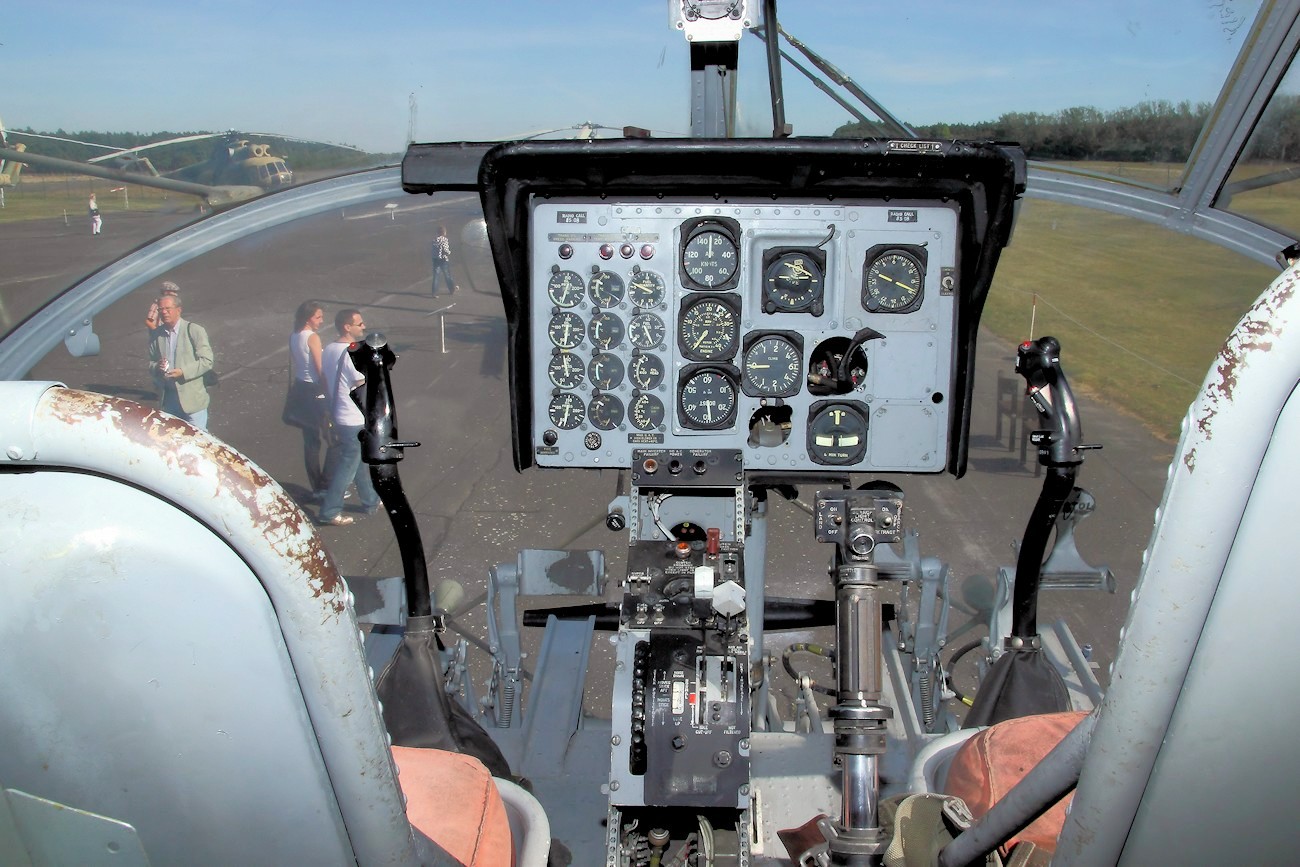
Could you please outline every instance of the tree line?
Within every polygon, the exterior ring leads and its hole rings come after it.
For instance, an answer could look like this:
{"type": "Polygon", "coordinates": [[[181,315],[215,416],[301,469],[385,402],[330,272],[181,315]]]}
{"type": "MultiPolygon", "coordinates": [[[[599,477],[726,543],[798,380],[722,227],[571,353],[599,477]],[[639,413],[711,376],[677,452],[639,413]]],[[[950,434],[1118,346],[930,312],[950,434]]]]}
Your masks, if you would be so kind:
{"type": "MultiPolygon", "coordinates": [[[[84,161],[109,153],[107,149],[79,142],[89,142],[118,149],[126,149],[170,139],[212,134],[206,131],[173,132],[163,131],[148,133],[56,130],[51,133],[30,128],[7,130],[10,145],[22,141],[33,152],[52,157],[78,161],[84,161]],[[78,140],[65,141],[43,138],[29,138],[13,134],[24,132],[78,140]]],[[[271,153],[284,158],[294,170],[342,169],[377,165],[377,155],[325,143],[297,141],[268,137],[231,133],[230,138],[270,144],[271,153]]],[[[211,138],[195,141],[181,142],[143,151],[140,156],[148,158],[159,172],[165,173],[208,160],[216,147],[224,145],[226,133],[221,133],[211,138]]],[[[394,158],[398,155],[381,155],[394,158]]]]}
{"type": "MultiPolygon", "coordinates": [[[[1046,160],[1154,162],[1182,162],[1188,160],[1212,107],[1209,103],[1150,101],[1106,112],[1089,106],[1067,108],[1055,113],[1012,112],[1001,115],[997,120],[975,123],[944,123],[911,125],[921,138],[1007,141],[1021,143],[1030,159],[1046,160]]],[[[1275,94],[1253,137],[1247,159],[1282,161],[1300,159],[1300,95],[1275,94]]],[[[859,122],[842,126],[833,133],[837,137],[870,137],[878,134],[873,125],[859,122]]]]}

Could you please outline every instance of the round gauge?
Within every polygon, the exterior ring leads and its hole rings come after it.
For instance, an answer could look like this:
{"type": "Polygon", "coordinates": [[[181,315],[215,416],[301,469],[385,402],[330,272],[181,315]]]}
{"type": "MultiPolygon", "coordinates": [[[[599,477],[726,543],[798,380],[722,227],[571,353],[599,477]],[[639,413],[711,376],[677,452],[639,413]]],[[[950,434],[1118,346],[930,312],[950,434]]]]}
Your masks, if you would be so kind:
{"type": "Polygon", "coordinates": [[[924,269],[916,257],[905,251],[896,249],[883,252],[867,265],[864,272],[862,296],[863,305],[867,310],[882,312],[903,312],[911,309],[919,302],[924,281],[924,269]]]}
{"type": "Polygon", "coordinates": [[[616,315],[602,311],[593,314],[588,327],[588,334],[593,344],[600,349],[607,350],[617,345],[623,341],[625,331],[623,321],[616,315]]]}
{"type": "Polygon", "coordinates": [[[814,303],[822,300],[824,288],[824,270],[822,265],[809,251],[784,251],[769,263],[764,274],[765,299],[768,312],[780,311],[797,312],[820,307],[814,303]]]}
{"type": "Polygon", "coordinates": [[[648,309],[661,304],[666,296],[666,285],[663,277],[655,271],[639,271],[634,273],[628,284],[628,298],[637,308],[648,309]]]}
{"type": "Polygon", "coordinates": [[[570,389],[578,387],[583,381],[584,364],[574,352],[560,351],[553,354],[548,366],[548,376],[553,385],[559,388],[570,389]]]}
{"type": "Polygon", "coordinates": [[[666,331],[665,325],[660,317],[652,313],[643,313],[635,316],[630,320],[628,330],[633,346],[643,349],[652,349],[662,344],[666,331]]]}
{"type": "Polygon", "coordinates": [[[683,249],[682,264],[684,273],[690,282],[699,288],[720,288],[728,284],[736,272],[738,260],[738,249],[732,237],[717,228],[706,228],[690,236],[683,249]]]}
{"type": "Polygon", "coordinates": [[[716,429],[730,426],[735,416],[737,395],[735,383],[726,375],[720,371],[705,369],[690,375],[680,389],[679,401],[684,423],[687,427],[699,429],[716,429]]]}
{"type": "Polygon", "coordinates": [[[652,390],[659,387],[663,381],[665,372],[662,360],[655,354],[633,354],[629,370],[629,378],[635,387],[642,390],[652,390]]]}
{"type": "Polygon", "coordinates": [[[819,464],[836,465],[847,465],[859,462],[865,454],[868,427],[865,415],[855,406],[842,403],[830,403],[815,412],[808,426],[808,448],[811,459],[819,464]]]}
{"type": "Polygon", "coordinates": [[[552,424],[561,429],[568,430],[578,427],[585,420],[585,403],[577,394],[570,392],[564,392],[553,397],[549,405],[548,414],[552,424]]]}
{"type": "Polygon", "coordinates": [[[582,300],[584,289],[584,283],[580,275],[573,271],[567,270],[561,270],[553,273],[548,283],[548,296],[555,305],[564,308],[572,308],[582,300]]]}
{"type": "Polygon", "coordinates": [[[552,317],[548,325],[548,336],[553,344],[562,349],[571,349],[582,343],[585,335],[583,320],[577,314],[570,312],[561,312],[552,317]]]}
{"type": "Polygon", "coordinates": [[[640,430],[650,430],[662,426],[664,419],[664,407],[662,403],[657,397],[647,394],[640,394],[634,397],[629,408],[629,417],[632,424],[640,430]]]}
{"type": "Polygon", "coordinates": [[[622,423],[624,416],[624,407],[622,403],[616,396],[609,394],[599,394],[590,401],[588,408],[588,416],[592,425],[602,430],[610,430],[622,423]]]}
{"type": "Polygon", "coordinates": [[[588,374],[593,387],[603,390],[610,390],[618,387],[622,382],[624,375],[624,364],[617,356],[602,351],[593,357],[588,366],[588,374]]]}
{"type": "Polygon", "coordinates": [[[588,287],[588,293],[594,306],[606,308],[616,306],[624,297],[624,282],[618,274],[608,271],[599,271],[591,277],[588,287]]]}
{"type": "Polygon", "coordinates": [[[716,361],[732,357],[735,353],[739,335],[739,327],[735,310],[729,305],[716,298],[704,297],[695,303],[683,307],[680,317],[678,341],[683,352],[690,359],[700,361],[716,361]]]}
{"type": "Polygon", "coordinates": [[[743,380],[746,393],[757,396],[784,397],[796,394],[803,374],[801,352],[786,336],[767,335],[752,343],[744,355],[743,370],[743,380]]]}

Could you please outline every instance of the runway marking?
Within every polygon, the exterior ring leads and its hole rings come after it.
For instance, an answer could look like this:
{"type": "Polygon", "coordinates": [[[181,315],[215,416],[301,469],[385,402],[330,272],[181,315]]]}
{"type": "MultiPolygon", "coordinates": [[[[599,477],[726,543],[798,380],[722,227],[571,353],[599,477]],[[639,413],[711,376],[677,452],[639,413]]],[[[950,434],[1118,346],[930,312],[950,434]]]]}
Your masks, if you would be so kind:
{"type": "Polygon", "coordinates": [[[343,217],[346,221],[363,220],[381,217],[392,220],[395,214],[403,214],[451,205],[461,204],[471,201],[476,201],[478,197],[471,195],[465,195],[448,199],[405,207],[398,207],[391,210],[386,209],[378,212],[343,217]]]}
{"type": "Polygon", "coordinates": [[[64,276],[73,273],[71,270],[64,272],[57,272],[49,274],[14,278],[4,280],[0,280],[0,286],[5,286],[12,285],[64,276]]]}

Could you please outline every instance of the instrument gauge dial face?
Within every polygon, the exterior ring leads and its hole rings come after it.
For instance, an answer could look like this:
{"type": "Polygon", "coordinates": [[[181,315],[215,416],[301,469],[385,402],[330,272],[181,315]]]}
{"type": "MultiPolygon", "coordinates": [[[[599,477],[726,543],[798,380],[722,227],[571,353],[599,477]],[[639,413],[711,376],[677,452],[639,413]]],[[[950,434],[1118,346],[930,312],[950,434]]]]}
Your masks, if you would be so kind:
{"type": "Polygon", "coordinates": [[[803,375],[803,365],[800,351],[788,338],[770,334],[755,341],[745,353],[743,363],[743,384],[747,394],[766,397],[787,397],[798,393],[803,375]]]}
{"type": "Polygon", "coordinates": [[[601,311],[593,314],[588,327],[588,335],[595,346],[603,350],[608,350],[624,341],[625,327],[621,319],[617,315],[601,311]]]}
{"type": "Polygon", "coordinates": [[[655,307],[662,303],[666,296],[666,286],[664,278],[655,271],[639,271],[633,275],[628,284],[627,291],[628,298],[637,308],[646,309],[655,307]]]}
{"type": "Polygon", "coordinates": [[[570,389],[578,387],[583,381],[584,366],[582,360],[573,352],[561,351],[553,354],[548,366],[548,376],[553,385],[559,388],[570,389]]]}
{"type": "Polygon", "coordinates": [[[739,257],[736,243],[729,235],[718,229],[705,229],[694,234],[684,245],[682,256],[682,267],[687,278],[698,288],[721,288],[729,283],[736,272],[739,257]]]}
{"type": "Polygon", "coordinates": [[[924,270],[919,260],[909,252],[896,249],[882,252],[864,268],[862,297],[863,305],[868,311],[890,313],[909,312],[920,302],[924,279],[924,270]]]}
{"type": "Polygon", "coordinates": [[[609,394],[601,394],[594,397],[590,402],[588,408],[588,418],[593,426],[602,430],[612,430],[622,423],[624,416],[624,407],[622,403],[616,396],[609,394]]]}
{"type": "Polygon", "coordinates": [[[684,305],[680,316],[678,340],[683,353],[688,358],[698,361],[716,361],[731,358],[735,354],[739,336],[738,315],[733,307],[718,298],[705,296],[695,302],[684,305]]]}
{"type": "Polygon", "coordinates": [[[607,308],[616,306],[624,297],[625,287],[622,278],[616,273],[609,271],[599,271],[591,277],[588,287],[588,293],[594,306],[607,308]]]}
{"type": "Polygon", "coordinates": [[[655,396],[643,393],[638,395],[633,399],[629,409],[629,419],[635,427],[641,430],[650,430],[662,426],[664,419],[664,407],[661,401],[655,396]]]}
{"type": "Polygon", "coordinates": [[[658,356],[651,354],[634,354],[629,369],[629,377],[633,385],[638,389],[648,391],[659,387],[663,382],[665,371],[663,362],[658,356]]]}
{"type": "Polygon", "coordinates": [[[561,312],[552,317],[548,325],[547,333],[552,343],[562,349],[572,349],[583,342],[585,335],[584,321],[577,314],[570,312],[561,312]]]}
{"type": "Polygon", "coordinates": [[[571,392],[565,392],[553,397],[548,408],[548,415],[553,425],[564,430],[571,430],[582,424],[585,419],[586,408],[583,399],[576,394],[571,392]]]}
{"type": "Polygon", "coordinates": [[[602,352],[593,357],[588,366],[588,375],[593,386],[602,390],[611,390],[616,388],[622,383],[624,375],[624,366],[620,358],[607,352],[602,352]]]}
{"type": "Polygon", "coordinates": [[[635,316],[630,320],[628,329],[631,342],[635,347],[643,349],[654,349],[662,343],[666,332],[666,327],[663,321],[658,315],[651,313],[642,313],[635,316]]]}
{"type": "Polygon", "coordinates": [[[562,270],[553,273],[548,283],[548,296],[555,305],[564,308],[570,308],[576,306],[582,299],[585,287],[581,276],[574,271],[562,270]]]}
{"type": "Polygon", "coordinates": [[[819,464],[832,465],[848,465],[860,462],[864,456],[867,443],[868,426],[866,416],[858,407],[844,403],[831,403],[817,410],[808,425],[808,448],[811,459],[819,464]]]}
{"type": "Polygon", "coordinates": [[[768,264],[764,273],[765,305],[768,312],[798,312],[809,310],[819,314],[824,291],[824,267],[809,251],[784,251],[768,264]]]}
{"type": "Polygon", "coordinates": [[[737,391],[734,381],[721,371],[705,369],[689,375],[680,388],[679,402],[684,426],[696,429],[714,429],[730,427],[736,415],[737,391]]]}

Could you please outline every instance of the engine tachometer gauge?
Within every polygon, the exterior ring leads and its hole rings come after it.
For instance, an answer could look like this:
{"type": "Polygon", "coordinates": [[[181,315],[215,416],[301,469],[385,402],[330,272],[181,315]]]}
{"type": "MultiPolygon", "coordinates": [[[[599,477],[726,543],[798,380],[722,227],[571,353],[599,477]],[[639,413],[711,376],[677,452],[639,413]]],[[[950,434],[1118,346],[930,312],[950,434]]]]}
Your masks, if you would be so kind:
{"type": "Polygon", "coordinates": [[[645,270],[635,270],[628,284],[627,291],[628,299],[637,307],[643,309],[649,309],[657,306],[663,302],[666,296],[666,286],[664,278],[656,272],[645,270]]]}
{"type": "Polygon", "coordinates": [[[588,294],[594,306],[607,308],[616,306],[623,299],[625,288],[622,278],[614,272],[601,270],[594,273],[588,285],[588,294]]]}
{"type": "Polygon", "coordinates": [[[690,289],[728,289],[737,279],[739,260],[739,225],[730,220],[720,219],[695,220],[683,225],[683,241],[680,264],[684,284],[690,289]]]}
{"type": "Polygon", "coordinates": [[[588,335],[595,346],[603,350],[608,350],[621,343],[625,334],[625,327],[621,319],[615,314],[602,311],[593,314],[588,327],[588,335]]]}
{"type": "Polygon", "coordinates": [[[818,464],[842,466],[860,462],[864,456],[867,443],[868,424],[865,408],[859,404],[844,402],[824,402],[811,406],[807,434],[808,456],[818,464]]]}
{"type": "Polygon", "coordinates": [[[684,356],[694,361],[716,361],[732,358],[736,353],[739,335],[738,301],[731,296],[700,296],[683,303],[679,319],[678,344],[684,356]]]}
{"type": "Polygon", "coordinates": [[[808,312],[818,316],[822,314],[824,303],[825,262],[824,254],[816,250],[794,249],[778,250],[769,250],[765,255],[763,294],[763,308],[767,313],[782,312],[808,312]]]}
{"type": "Polygon", "coordinates": [[[578,427],[585,419],[586,406],[581,397],[571,392],[563,392],[553,397],[548,408],[548,414],[552,424],[561,429],[568,430],[578,427]]]}
{"type": "Polygon", "coordinates": [[[724,371],[712,368],[697,369],[692,372],[689,368],[684,374],[679,393],[678,403],[681,421],[684,427],[700,430],[710,430],[730,427],[735,422],[737,402],[737,388],[734,379],[724,371]]]}
{"type": "Polygon", "coordinates": [[[922,292],[925,274],[925,266],[922,258],[912,251],[899,248],[887,248],[877,253],[869,252],[864,265],[862,295],[862,305],[867,311],[883,313],[902,313],[909,312],[917,307],[922,299],[922,292]]]}
{"type": "Polygon", "coordinates": [[[591,360],[588,366],[588,375],[593,386],[602,390],[609,390],[617,388],[622,382],[624,375],[624,365],[621,359],[617,356],[607,352],[602,352],[595,355],[591,360]]]}
{"type": "Polygon", "coordinates": [[[636,388],[648,391],[659,387],[663,382],[665,371],[663,361],[656,355],[652,354],[634,353],[630,365],[628,373],[631,381],[636,388]]]}
{"type": "Polygon", "coordinates": [[[562,349],[572,349],[583,342],[585,335],[584,323],[580,316],[572,312],[561,312],[552,317],[548,325],[547,333],[552,343],[562,349]]]}
{"type": "Polygon", "coordinates": [[[555,305],[564,308],[570,308],[575,306],[582,300],[585,287],[583,280],[580,275],[573,271],[567,270],[559,270],[556,265],[548,282],[547,295],[555,305]]]}
{"type": "Polygon", "coordinates": [[[633,425],[640,430],[650,430],[662,426],[664,419],[664,407],[661,401],[655,396],[643,393],[635,396],[632,401],[629,410],[629,418],[633,425]]]}
{"type": "Polygon", "coordinates": [[[593,426],[602,430],[612,430],[623,422],[624,414],[624,407],[622,403],[616,396],[609,394],[598,394],[590,402],[588,408],[588,418],[593,426]]]}
{"type": "Polygon", "coordinates": [[[643,349],[653,349],[662,344],[666,331],[666,325],[658,315],[651,313],[643,313],[635,316],[629,321],[628,332],[633,346],[643,349]]]}
{"type": "Polygon", "coordinates": [[[548,376],[553,385],[559,388],[568,389],[576,388],[583,382],[584,366],[583,362],[575,353],[564,351],[556,351],[552,356],[548,366],[548,376]]]}
{"type": "Polygon", "coordinates": [[[802,352],[787,336],[769,334],[762,336],[750,343],[743,356],[743,387],[746,394],[764,397],[788,397],[798,393],[803,375],[802,352]]]}

